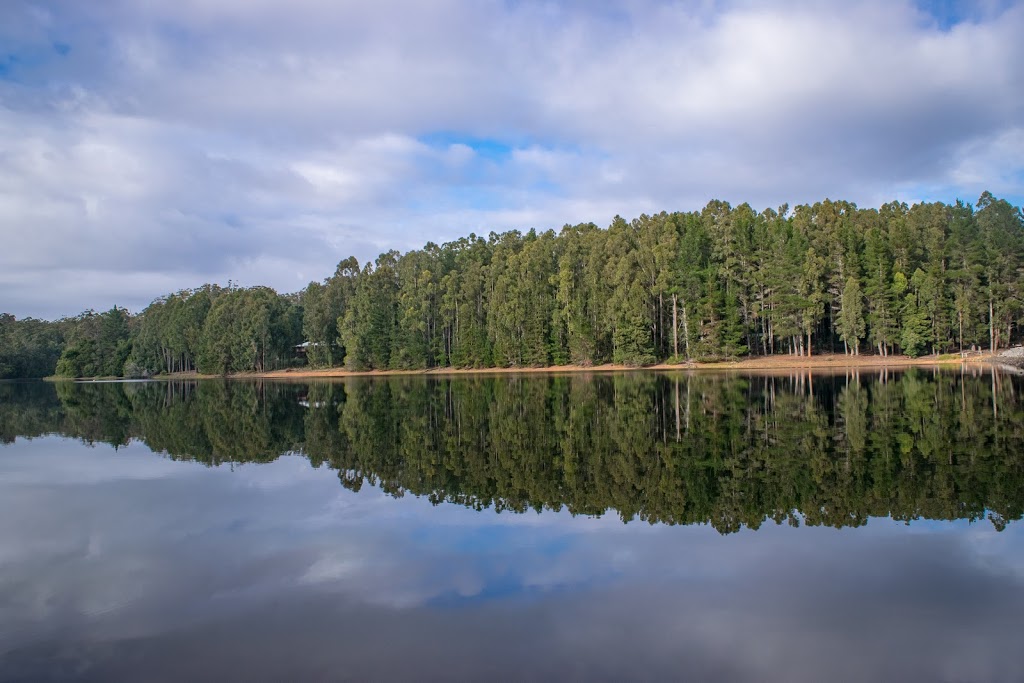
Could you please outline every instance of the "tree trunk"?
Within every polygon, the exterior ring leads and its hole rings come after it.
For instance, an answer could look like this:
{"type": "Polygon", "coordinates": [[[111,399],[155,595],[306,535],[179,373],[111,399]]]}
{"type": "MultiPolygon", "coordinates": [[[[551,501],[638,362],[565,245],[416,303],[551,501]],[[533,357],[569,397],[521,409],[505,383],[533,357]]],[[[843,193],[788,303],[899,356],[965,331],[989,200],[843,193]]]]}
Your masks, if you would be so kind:
{"type": "Polygon", "coordinates": [[[989,309],[990,329],[990,351],[994,354],[996,351],[996,347],[994,319],[994,302],[990,293],[989,309]]]}
{"type": "Polygon", "coordinates": [[[658,298],[657,341],[656,356],[660,358],[664,347],[664,339],[663,320],[664,316],[663,293],[659,292],[658,298]]]}
{"type": "Polygon", "coordinates": [[[963,341],[963,310],[958,311],[959,333],[959,345],[961,358],[965,357],[964,356],[963,341]]]}
{"type": "Polygon", "coordinates": [[[678,334],[677,311],[677,294],[673,293],[672,298],[672,315],[673,337],[673,354],[676,359],[678,359],[678,334]]]}
{"type": "Polygon", "coordinates": [[[688,332],[688,320],[685,299],[682,307],[683,321],[684,341],[686,356],[688,360],[691,358],[690,345],[690,336],[688,332]]]}

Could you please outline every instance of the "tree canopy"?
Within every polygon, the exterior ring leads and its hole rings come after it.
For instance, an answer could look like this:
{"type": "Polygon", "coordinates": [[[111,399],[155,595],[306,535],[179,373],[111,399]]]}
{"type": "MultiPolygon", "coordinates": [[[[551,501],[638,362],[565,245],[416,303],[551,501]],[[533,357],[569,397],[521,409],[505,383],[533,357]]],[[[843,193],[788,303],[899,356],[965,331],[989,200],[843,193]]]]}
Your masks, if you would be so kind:
{"type": "Polygon", "coordinates": [[[998,349],[1021,340],[1024,315],[1024,217],[1020,208],[985,192],[975,205],[890,202],[876,209],[833,200],[760,211],[715,199],[699,212],[646,214],[629,221],[617,216],[606,230],[591,224],[567,225],[560,230],[493,233],[401,253],[392,250],[361,266],[353,256],[340,261],[333,275],[295,294],[283,295],[261,286],[247,289],[209,285],[161,297],[135,317],[120,309],[49,323],[5,317],[0,326],[0,372],[1,376],[154,374],[196,370],[212,373],[267,370],[306,361],[313,367],[343,366],[361,370],[616,364],[635,365],[763,354],[862,353],[922,355],[974,348],[998,349]]]}

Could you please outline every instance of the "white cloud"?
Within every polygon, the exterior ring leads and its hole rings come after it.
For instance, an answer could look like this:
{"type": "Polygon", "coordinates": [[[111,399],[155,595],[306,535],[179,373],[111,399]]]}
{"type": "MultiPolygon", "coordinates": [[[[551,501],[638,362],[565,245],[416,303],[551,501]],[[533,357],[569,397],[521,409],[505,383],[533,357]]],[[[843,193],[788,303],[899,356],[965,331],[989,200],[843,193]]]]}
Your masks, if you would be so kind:
{"type": "Polygon", "coordinates": [[[982,186],[987,183],[995,190],[1003,192],[1019,192],[1020,175],[1024,169],[1021,165],[1021,161],[1024,157],[1024,127],[1005,130],[991,137],[966,143],[957,156],[958,163],[950,172],[949,179],[958,185],[982,186]],[[1018,177],[1011,177],[1014,172],[1018,177]]]}
{"type": "Polygon", "coordinates": [[[767,207],[840,196],[868,206],[899,196],[972,199],[988,187],[1020,202],[1020,130],[1024,129],[1023,6],[969,5],[970,16],[951,26],[906,2],[774,2],[674,3],[644,0],[616,7],[578,2],[301,2],[55,3],[15,0],[0,8],[0,37],[11,46],[0,77],[0,308],[48,317],[122,302],[137,307],[169,289],[232,279],[292,290],[329,274],[337,261],[353,253],[365,262],[387,247],[405,249],[475,231],[558,227],[565,222],[607,222],[616,214],[698,208],[712,196],[767,207]],[[103,272],[129,297],[112,300],[103,272]],[[82,283],[69,292],[64,279],[82,283]]]}

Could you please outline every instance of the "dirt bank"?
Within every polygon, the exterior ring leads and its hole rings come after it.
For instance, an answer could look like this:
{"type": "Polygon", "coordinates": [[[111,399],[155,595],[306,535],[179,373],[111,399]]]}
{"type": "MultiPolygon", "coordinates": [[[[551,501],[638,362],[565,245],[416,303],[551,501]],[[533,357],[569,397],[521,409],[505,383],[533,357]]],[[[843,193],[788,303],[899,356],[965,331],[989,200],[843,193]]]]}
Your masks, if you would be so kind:
{"type": "MultiPolygon", "coordinates": [[[[591,366],[570,365],[539,367],[489,368],[440,368],[425,370],[350,371],[341,368],[319,369],[293,369],[259,373],[240,373],[230,376],[234,378],[301,379],[416,375],[439,376],[476,375],[594,373],[645,371],[701,371],[706,370],[775,371],[809,369],[829,371],[842,371],[849,368],[898,368],[916,366],[957,366],[964,362],[973,364],[990,359],[988,355],[973,355],[962,361],[957,354],[912,358],[905,356],[850,356],[838,354],[824,354],[808,357],[801,357],[784,355],[748,358],[736,361],[678,364],[661,364],[639,367],[610,364],[591,366]]],[[[211,376],[192,373],[180,373],[163,377],[169,379],[197,379],[211,376]]]]}

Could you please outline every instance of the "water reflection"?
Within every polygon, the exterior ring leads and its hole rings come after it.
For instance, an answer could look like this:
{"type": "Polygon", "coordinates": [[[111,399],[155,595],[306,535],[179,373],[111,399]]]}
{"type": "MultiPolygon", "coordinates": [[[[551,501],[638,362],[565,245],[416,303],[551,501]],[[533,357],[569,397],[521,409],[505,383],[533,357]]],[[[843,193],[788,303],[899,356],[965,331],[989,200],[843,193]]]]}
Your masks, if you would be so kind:
{"type": "Polygon", "coordinates": [[[883,371],[857,374],[756,376],[631,374],[612,376],[398,378],[311,384],[219,382],[115,384],[9,384],[0,386],[1,439],[52,433],[123,447],[136,439],[174,459],[216,464],[272,461],[286,453],[298,453],[337,471],[342,486],[357,492],[366,482],[398,497],[408,492],[439,502],[506,511],[566,509],[573,514],[598,515],[614,510],[622,519],[675,524],[709,523],[722,533],[758,527],[766,520],[795,525],[860,526],[870,517],[990,520],[997,530],[1024,515],[1024,422],[1018,377],[915,370],[902,373],[883,371]]]}
{"type": "Polygon", "coordinates": [[[327,385],[279,384],[0,385],[0,428],[9,445],[0,449],[0,680],[386,680],[1015,681],[1024,678],[1018,631],[1024,604],[1024,526],[1020,525],[1021,420],[1019,379],[918,372],[884,376],[785,377],[655,376],[361,380],[327,385]],[[677,524],[622,524],[621,517],[677,524]]]}

